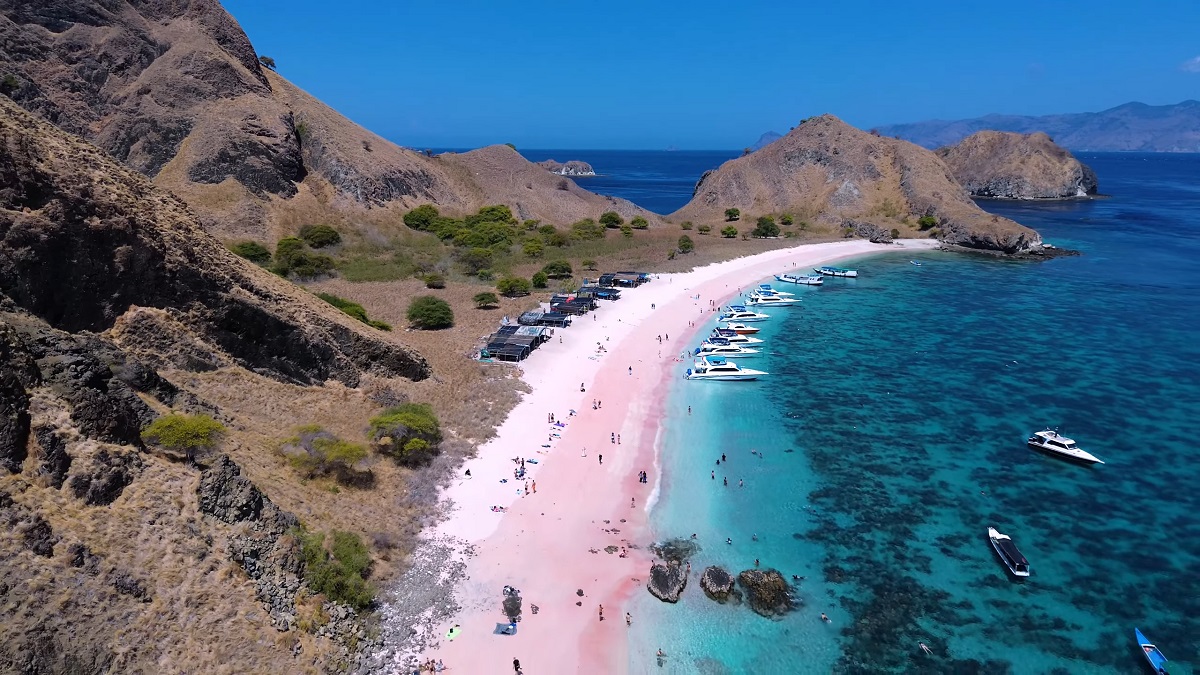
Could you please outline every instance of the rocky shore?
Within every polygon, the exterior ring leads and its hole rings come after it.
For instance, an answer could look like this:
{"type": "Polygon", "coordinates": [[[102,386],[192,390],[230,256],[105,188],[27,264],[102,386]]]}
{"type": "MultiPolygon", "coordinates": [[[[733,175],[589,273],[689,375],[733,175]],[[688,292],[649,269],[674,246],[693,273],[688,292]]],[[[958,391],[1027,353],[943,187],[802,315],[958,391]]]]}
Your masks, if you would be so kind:
{"type": "Polygon", "coordinates": [[[565,162],[559,162],[552,159],[542,161],[537,164],[551,173],[564,176],[581,177],[593,176],[597,175],[595,171],[591,165],[585,162],[577,160],[572,160],[565,162]]]}

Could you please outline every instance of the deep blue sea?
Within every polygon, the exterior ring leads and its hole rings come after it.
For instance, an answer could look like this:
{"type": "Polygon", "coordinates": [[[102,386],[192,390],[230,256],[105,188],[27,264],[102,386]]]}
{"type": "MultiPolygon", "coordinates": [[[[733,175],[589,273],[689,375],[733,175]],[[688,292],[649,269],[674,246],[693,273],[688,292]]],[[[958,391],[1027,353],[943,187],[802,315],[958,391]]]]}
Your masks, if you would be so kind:
{"type": "MultiPolygon", "coordinates": [[[[898,254],[855,259],[861,278],[795,290],[803,306],[777,310],[764,327],[766,355],[746,362],[771,374],[756,383],[687,382],[673,384],[661,433],[663,483],[651,520],[657,538],[698,536],[692,581],[679,605],[662,604],[645,593],[635,599],[630,671],[679,673],[1145,673],[1131,633],[1137,625],[1179,666],[1200,661],[1200,306],[1200,155],[1089,154],[1080,157],[1097,171],[1105,199],[1054,204],[981,203],[982,207],[1038,229],[1049,242],[1080,250],[1082,255],[1037,263],[933,252],[919,254],[920,268],[898,254]],[[765,566],[803,577],[795,592],[803,606],[781,620],[764,619],[743,606],[717,605],[699,590],[698,572],[712,563],[737,571],[754,567],[756,557],[765,566]],[[1025,448],[1026,436],[1046,426],[1058,427],[1108,464],[1087,468],[1044,457],[1025,448]],[[1012,581],[987,544],[988,525],[1012,535],[1034,571],[1025,582],[1012,581]],[[653,654],[661,647],[668,655],[659,666],[653,654]]],[[[553,151],[554,159],[584,159],[605,176],[580,183],[666,213],[688,201],[695,178],[733,153],[600,153],[553,151]]]]}

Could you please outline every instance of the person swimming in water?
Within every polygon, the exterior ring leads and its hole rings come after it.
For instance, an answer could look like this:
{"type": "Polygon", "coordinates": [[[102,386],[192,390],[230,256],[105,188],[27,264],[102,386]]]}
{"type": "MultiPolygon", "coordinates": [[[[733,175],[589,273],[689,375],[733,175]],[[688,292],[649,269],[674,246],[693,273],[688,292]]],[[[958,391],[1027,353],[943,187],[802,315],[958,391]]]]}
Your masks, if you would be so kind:
{"type": "Polygon", "coordinates": [[[827,623],[831,623],[831,619],[824,613],[822,612],[820,616],[821,620],[827,623]]]}
{"type": "Polygon", "coordinates": [[[923,642],[919,642],[919,647],[927,654],[932,654],[932,650],[923,642]]]}

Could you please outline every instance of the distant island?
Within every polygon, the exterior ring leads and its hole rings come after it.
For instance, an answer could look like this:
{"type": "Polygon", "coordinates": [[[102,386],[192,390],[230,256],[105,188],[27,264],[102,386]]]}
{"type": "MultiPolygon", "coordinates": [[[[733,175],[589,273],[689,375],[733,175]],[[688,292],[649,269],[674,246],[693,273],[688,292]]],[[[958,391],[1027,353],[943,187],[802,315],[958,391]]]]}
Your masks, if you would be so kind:
{"type": "Polygon", "coordinates": [[[585,162],[577,160],[572,160],[565,162],[559,162],[553,159],[549,159],[544,161],[538,162],[538,165],[557,175],[578,177],[585,176],[595,176],[596,173],[591,165],[585,162]]]}
{"type": "Polygon", "coordinates": [[[1094,170],[1079,161],[1067,150],[1057,145],[1044,133],[1023,134],[982,130],[953,145],[935,151],[950,169],[955,179],[964,186],[973,197],[999,199],[1048,200],[1086,198],[1098,192],[1098,182],[1094,170]]]}

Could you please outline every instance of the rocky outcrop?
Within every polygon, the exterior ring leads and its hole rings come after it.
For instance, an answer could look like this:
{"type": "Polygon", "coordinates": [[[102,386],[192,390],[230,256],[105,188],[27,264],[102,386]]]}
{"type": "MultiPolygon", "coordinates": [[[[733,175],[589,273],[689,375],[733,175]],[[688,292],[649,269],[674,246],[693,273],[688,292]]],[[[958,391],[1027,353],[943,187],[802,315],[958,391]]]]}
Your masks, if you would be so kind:
{"type": "Polygon", "coordinates": [[[687,584],[687,575],[683,566],[679,561],[671,560],[663,563],[657,563],[652,565],[647,583],[647,590],[657,598],[665,602],[677,603],[687,584]]]}
{"type": "Polygon", "coordinates": [[[1067,150],[1057,145],[1044,133],[1022,134],[992,131],[980,131],[955,144],[935,151],[946,163],[955,177],[973,197],[1032,200],[1050,200],[1086,197],[1098,193],[1098,183],[1094,171],[1080,162],[1067,150]]]}
{"type": "MultiPolygon", "coordinates": [[[[136,306],[164,309],[183,331],[238,364],[283,381],[311,384],[333,379],[355,387],[362,373],[423,379],[430,373],[426,360],[387,336],[367,327],[299,289],[234,256],[205,232],[181,202],[150,185],[143,177],[110,161],[102,152],[30,116],[0,96],[0,194],[0,294],[64,332],[101,331],[112,328],[119,318],[136,306]]],[[[79,363],[94,371],[82,353],[60,364],[64,379],[73,377],[79,363]]],[[[113,439],[135,443],[137,424],[108,430],[113,439]]],[[[132,378],[147,376],[144,371],[129,373],[132,378]]]]}
{"type": "Polygon", "coordinates": [[[782,616],[792,610],[795,606],[790,587],[781,573],[773,569],[749,569],[738,574],[738,582],[744,591],[748,603],[755,612],[763,616],[771,618],[782,616]]]}
{"type": "Polygon", "coordinates": [[[792,213],[833,229],[841,226],[844,221],[866,221],[886,231],[895,228],[910,232],[918,219],[929,216],[938,220],[937,237],[960,246],[1014,254],[1031,252],[1042,247],[1039,234],[1010,220],[985,213],[971,199],[966,190],[954,180],[948,167],[932,152],[906,142],[874,135],[851,127],[829,114],[803,121],[788,134],[760,150],[729,161],[702,178],[691,201],[670,218],[715,224],[723,221],[726,208],[740,209],[743,220],[767,214],[792,213]]]}
{"type": "Polygon", "coordinates": [[[106,506],[112,504],[134,480],[144,467],[143,461],[137,454],[131,453],[120,454],[102,449],[93,456],[90,466],[72,475],[69,486],[73,494],[88,506],[106,506]]]}
{"type": "Polygon", "coordinates": [[[723,604],[732,601],[740,601],[740,594],[735,587],[735,579],[730,572],[718,566],[710,566],[705,568],[700,577],[700,586],[709,598],[723,604]]]}
{"type": "Polygon", "coordinates": [[[560,162],[550,159],[536,163],[540,166],[544,168],[553,174],[564,176],[595,176],[596,172],[590,164],[579,160],[570,160],[566,162],[560,162]]]}

